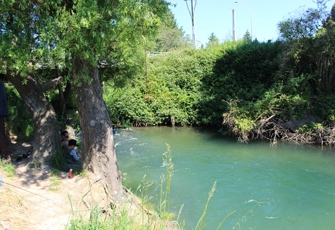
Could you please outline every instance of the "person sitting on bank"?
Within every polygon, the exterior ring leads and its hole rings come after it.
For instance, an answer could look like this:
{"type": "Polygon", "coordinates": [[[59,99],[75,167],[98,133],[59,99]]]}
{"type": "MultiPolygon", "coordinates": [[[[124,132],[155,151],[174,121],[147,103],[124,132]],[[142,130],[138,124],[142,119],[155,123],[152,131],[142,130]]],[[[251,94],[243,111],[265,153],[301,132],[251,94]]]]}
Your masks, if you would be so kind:
{"type": "Polygon", "coordinates": [[[67,150],[72,159],[77,162],[80,160],[78,151],[75,148],[77,145],[78,147],[77,142],[77,141],[73,139],[69,140],[68,143],[67,150]]]}
{"type": "Polygon", "coordinates": [[[68,146],[68,142],[69,134],[67,130],[63,130],[62,132],[61,130],[61,145],[62,149],[66,149],[68,146]]]}

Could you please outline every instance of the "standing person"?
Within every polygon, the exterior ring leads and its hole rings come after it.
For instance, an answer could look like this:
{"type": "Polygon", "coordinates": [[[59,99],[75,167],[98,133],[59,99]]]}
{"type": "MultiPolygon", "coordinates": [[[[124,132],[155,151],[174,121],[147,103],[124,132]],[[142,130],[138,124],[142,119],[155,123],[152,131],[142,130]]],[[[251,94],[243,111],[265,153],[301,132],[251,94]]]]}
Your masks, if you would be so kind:
{"type": "Polygon", "coordinates": [[[5,119],[8,115],[8,111],[5,88],[3,82],[4,78],[4,74],[0,74],[0,143],[1,159],[5,161],[10,161],[11,159],[11,142],[9,137],[7,136],[5,128],[5,119]]]}

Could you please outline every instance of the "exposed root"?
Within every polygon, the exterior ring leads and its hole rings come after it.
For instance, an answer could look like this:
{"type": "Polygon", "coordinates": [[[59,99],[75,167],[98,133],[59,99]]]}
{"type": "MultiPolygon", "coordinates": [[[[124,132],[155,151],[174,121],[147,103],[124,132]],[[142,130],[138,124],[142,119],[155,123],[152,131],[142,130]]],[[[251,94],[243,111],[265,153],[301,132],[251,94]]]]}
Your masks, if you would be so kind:
{"type": "Polygon", "coordinates": [[[276,145],[280,141],[286,141],[305,144],[309,144],[325,146],[335,147],[335,127],[321,128],[317,128],[312,131],[314,132],[307,133],[303,133],[298,130],[304,125],[309,124],[316,121],[316,119],[312,117],[312,118],[286,122],[284,123],[279,120],[275,113],[269,116],[264,118],[259,117],[256,121],[256,126],[252,129],[243,133],[241,131],[237,126],[233,117],[232,118],[228,112],[223,115],[223,124],[228,127],[232,134],[238,138],[238,141],[246,143],[252,140],[261,139],[269,140],[271,143],[271,145],[276,145]]]}

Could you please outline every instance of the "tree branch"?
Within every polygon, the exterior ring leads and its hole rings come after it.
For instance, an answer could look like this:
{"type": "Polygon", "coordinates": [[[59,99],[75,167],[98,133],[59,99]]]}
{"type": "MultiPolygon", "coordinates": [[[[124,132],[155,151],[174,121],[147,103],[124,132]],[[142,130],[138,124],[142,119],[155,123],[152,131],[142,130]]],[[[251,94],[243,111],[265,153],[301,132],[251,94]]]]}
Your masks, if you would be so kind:
{"type": "Polygon", "coordinates": [[[57,85],[62,81],[62,77],[58,77],[56,78],[55,78],[47,82],[43,83],[41,87],[42,87],[43,92],[44,92],[50,89],[56,85],[57,85]]]}

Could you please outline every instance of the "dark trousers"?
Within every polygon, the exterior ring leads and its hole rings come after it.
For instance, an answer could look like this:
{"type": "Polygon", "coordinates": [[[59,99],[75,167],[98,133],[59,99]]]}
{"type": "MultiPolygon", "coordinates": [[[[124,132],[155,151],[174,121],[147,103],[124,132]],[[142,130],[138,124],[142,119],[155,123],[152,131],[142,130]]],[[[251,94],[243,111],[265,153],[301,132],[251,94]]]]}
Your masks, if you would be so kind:
{"type": "Polygon", "coordinates": [[[10,139],[7,134],[6,135],[5,128],[4,117],[1,117],[0,115],[0,144],[1,158],[6,159],[8,159],[10,157],[11,153],[11,143],[10,139]]]}

